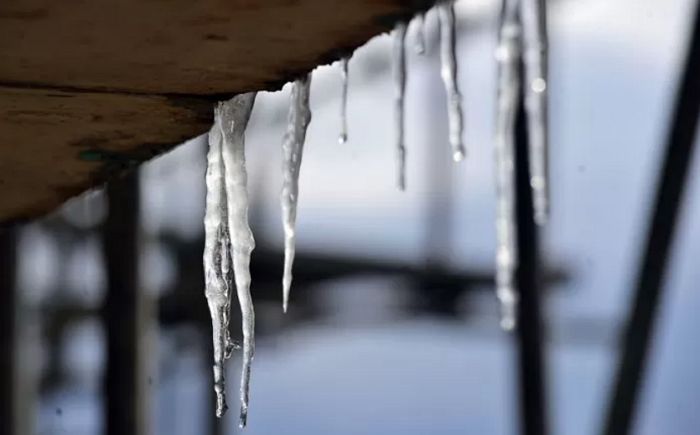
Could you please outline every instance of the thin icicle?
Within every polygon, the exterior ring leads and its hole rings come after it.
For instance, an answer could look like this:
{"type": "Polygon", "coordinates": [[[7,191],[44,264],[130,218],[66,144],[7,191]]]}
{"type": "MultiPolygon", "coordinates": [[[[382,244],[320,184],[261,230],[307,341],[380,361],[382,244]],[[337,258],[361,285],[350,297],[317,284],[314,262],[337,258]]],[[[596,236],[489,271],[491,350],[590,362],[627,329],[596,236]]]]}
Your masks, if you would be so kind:
{"type": "Polygon", "coordinates": [[[295,231],[298,197],[298,183],[306,132],[311,119],[309,99],[311,80],[311,72],[303,78],[297,80],[293,83],[287,129],[282,143],[283,155],[283,183],[281,195],[282,217],[285,237],[283,285],[283,312],[287,311],[292,280],[292,269],[295,253],[295,231]]]}
{"type": "Polygon", "coordinates": [[[245,154],[245,132],[257,93],[240,94],[227,102],[218,104],[214,114],[218,118],[222,134],[222,152],[225,170],[226,190],[228,209],[228,227],[231,240],[232,262],[237,294],[242,316],[243,348],[243,358],[240,391],[241,406],[239,425],[245,428],[248,412],[251,366],[254,356],[255,342],[254,331],[255,319],[253,303],[250,291],[250,258],[255,242],[248,221],[248,211],[249,205],[247,189],[247,178],[245,154]]]}
{"type": "Polygon", "coordinates": [[[533,194],[534,221],[541,226],[548,220],[549,206],[547,115],[547,62],[546,0],[521,0],[521,15],[522,19],[524,52],[523,56],[526,85],[524,90],[528,129],[530,182],[533,194]]]}
{"type": "Polygon", "coordinates": [[[349,64],[350,56],[341,59],[341,77],[342,81],[341,98],[341,108],[340,113],[341,131],[339,137],[339,143],[342,144],[346,143],[348,139],[347,116],[347,102],[348,92],[349,70],[349,64]]]}
{"type": "Polygon", "coordinates": [[[514,287],[514,271],[518,261],[515,243],[517,232],[515,217],[515,188],[514,171],[515,137],[514,133],[520,83],[518,69],[518,64],[520,57],[520,24],[518,18],[518,0],[504,0],[499,21],[498,42],[496,57],[498,65],[496,130],[495,135],[497,203],[496,219],[497,241],[496,276],[497,296],[501,304],[501,326],[508,331],[515,326],[518,296],[514,287]]]}
{"type": "Polygon", "coordinates": [[[437,7],[440,26],[440,40],[441,74],[444,84],[447,96],[447,103],[449,127],[449,140],[452,148],[453,158],[456,162],[461,161],[465,155],[465,150],[462,137],[463,133],[463,115],[461,103],[462,98],[459,89],[457,81],[456,36],[455,15],[453,2],[440,3],[437,7]]]}
{"type": "Polygon", "coordinates": [[[217,397],[216,415],[220,417],[227,408],[225,397],[225,373],[224,362],[230,355],[232,347],[229,335],[229,321],[231,294],[228,263],[229,253],[229,234],[227,226],[227,215],[226,194],[224,177],[225,172],[222,157],[222,140],[220,120],[217,116],[208,137],[209,148],[207,159],[206,184],[207,188],[204,224],[205,228],[205,245],[203,257],[205,280],[205,292],[212,319],[214,362],[214,387],[217,397]]]}
{"type": "Polygon", "coordinates": [[[414,47],[417,54],[422,55],[426,53],[426,45],[425,24],[426,12],[417,15],[414,19],[416,26],[416,30],[414,47]]]}
{"type": "Polygon", "coordinates": [[[393,32],[392,70],[395,87],[395,98],[394,102],[395,110],[395,127],[397,158],[398,176],[398,188],[405,191],[406,179],[406,151],[404,139],[404,110],[405,106],[404,99],[406,83],[405,35],[407,27],[405,23],[398,23],[393,32]]]}

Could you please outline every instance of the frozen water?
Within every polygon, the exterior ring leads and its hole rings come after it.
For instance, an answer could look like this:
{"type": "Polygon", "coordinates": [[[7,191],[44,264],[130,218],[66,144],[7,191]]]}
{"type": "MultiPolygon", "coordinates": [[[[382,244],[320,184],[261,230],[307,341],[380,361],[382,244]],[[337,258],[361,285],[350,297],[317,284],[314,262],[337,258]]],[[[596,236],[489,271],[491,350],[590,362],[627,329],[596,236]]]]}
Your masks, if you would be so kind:
{"type": "Polygon", "coordinates": [[[282,216],[285,239],[283,285],[283,311],[287,311],[292,280],[292,269],[295,253],[295,242],[296,238],[295,231],[299,185],[299,176],[307,128],[311,119],[309,99],[311,80],[311,73],[293,82],[287,128],[282,144],[283,154],[283,183],[281,195],[282,216]]]}
{"type": "Polygon", "coordinates": [[[547,52],[546,7],[545,0],[521,0],[520,6],[522,23],[523,43],[523,54],[525,81],[524,91],[528,128],[530,182],[533,194],[534,219],[537,224],[542,225],[547,221],[549,212],[548,150],[547,101],[547,52]]]}
{"type": "Polygon", "coordinates": [[[394,102],[395,118],[395,128],[398,176],[398,186],[400,190],[405,190],[406,182],[406,152],[404,134],[404,130],[405,104],[404,100],[406,84],[406,66],[405,49],[406,23],[398,23],[393,32],[392,70],[395,89],[395,98],[394,102]]]}
{"type": "Polygon", "coordinates": [[[504,329],[512,329],[516,323],[517,294],[514,285],[514,272],[518,261],[515,243],[516,238],[514,169],[515,139],[514,133],[520,85],[518,67],[520,56],[520,24],[518,18],[518,0],[504,0],[503,7],[499,20],[498,39],[496,58],[498,65],[496,130],[495,136],[497,207],[496,214],[497,248],[496,259],[496,274],[497,296],[500,301],[502,310],[501,325],[504,329]]]}
{"type": "Polygon", "coordinates": [[[436,6],[438,13],[440,28],[440,41],[441,75],[446,90],[449,130],[449,139],[452,151],[454,161],[461,161],[465,155],[465,150],[462,137],[463,133],[463,116],[461,102],[462,99],[457,81],[457,64],[455,43],[456,39],[455,16],[453,2],[446,2],[436,6]]]}
{"type": "Polygon", "coordinates": [[[339,137],[339,143],[342,144],[346,143],[348,138],[347,115],[347,102],[348,92],[349,70],[349,63],[350,57],[341,58],[341,77],[342,81],[341,98],[341,109],[340,113],[341,131],[339,137]]]}
{"type": "Polygon", "coordinates": [[[225,397],[225,377],[224,361],[231,356],[233,346],[229,334],[229,325],[231,294],[231,271],[234,278],[242,316],[243,342],[243,365],[240,394],[241,403],[240,424],[245,427],[247,416],[251,365],[254,354],[254,311],[250,289],[250,256],[255,244],[248,222],[248,208],[247,177],[245,161],[245,131],[253,106],[256,93],[247,93],[235,97],[229,101],[217,104],[214,123],[209,135],[209,151],[207,156],[204,266],[206,295],[212,318],[214,350],[214,381],[217,398],[216,415],[221,417],[227,408],[225,397]]]}

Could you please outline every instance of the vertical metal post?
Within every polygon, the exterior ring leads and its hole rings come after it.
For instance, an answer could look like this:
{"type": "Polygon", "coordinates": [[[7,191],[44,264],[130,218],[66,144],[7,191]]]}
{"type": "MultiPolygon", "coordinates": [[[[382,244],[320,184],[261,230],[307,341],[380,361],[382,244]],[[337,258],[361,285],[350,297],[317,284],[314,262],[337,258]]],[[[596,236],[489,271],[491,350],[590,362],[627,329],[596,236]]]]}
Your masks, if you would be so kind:
{"type": "Polygon", "coordinates": [[[143,324],[144,296],[139,288],[138,272],[139,206],[139,186],[137,173],[133,173],[119,180],[115,180],[108,185],[107,190],[109,213],[104,226],[103,246],[105,257],[107,276],[107,293],[103,310],[107,346],[106,371],[104,376],[105,412],[105,434],[110,435],[145,435],[146,431],[144,366],[140,343],[144,330],[143,324]]]}
{"type": "Polygon", "coordinates": [[[13,228],[0,229],[0,434],[17,435],[17,390],[16,386],[17,370],[17,343],[16,312],[17,308],[16,297],[16,249],[15,232],[13,228]]]}
{"type": "Polygon", "coordinates": [[[611,394],[607,417],[602,433],[608,435],[626,435],[631,433],[641,384],[643,379],[650,343],[663,290],[663,282],[673,241],[678,214],[683,198],[688,169],[693,156],[700,106],[700,6],[697,6],[685,66],[676,97],[675,106],[666,144],[666,153],[649,222],[647,238],[637,277],[633,305],[628,321],[618,365],[615,383],[611,394]]]}
{"type": "MultiPolygon", "coordinates": [[[[517,257],[519,261],[515,276],[519,296],[517,328],[515,334],[516,338],[519,375],[519,400],[521,424],[521,434],[526,435],[544,435],[548,434],[545,379],[545,374],[542,345],[542,327],[540,307],[541,292],[538,249],[538,233],[534,218],[529,169],[527,121],[525,115],[524,100],[521,89],[520,100],[516,122],[515,141],[516,212],[517,228],[517,257]]],[[[521,84],[523,74],[521,69],[521,84]]]]}

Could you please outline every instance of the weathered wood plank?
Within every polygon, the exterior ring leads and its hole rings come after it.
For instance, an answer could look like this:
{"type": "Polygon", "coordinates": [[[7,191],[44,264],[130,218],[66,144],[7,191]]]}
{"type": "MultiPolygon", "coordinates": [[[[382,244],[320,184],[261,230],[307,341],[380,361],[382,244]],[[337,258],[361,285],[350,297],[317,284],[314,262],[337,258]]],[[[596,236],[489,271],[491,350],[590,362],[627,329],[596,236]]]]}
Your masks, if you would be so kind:
{"type": "Polygon", "coordinates": [[[0,222],[36,216],[54,208],[64,200],[103,181],[123,167],[152,156],[205,131],[211,120],[210,103],[244,91],[278,89],[286,82],[322,63],[332,62],[417,11],[428,7],[434,0],[119,0],[3,0],[0,4],[0,222]]]}
{"type": "Polygon", "coordinates": [[[77,92],[0,87],[0,218],[26,219],[52,209],[66,199],[107,180],[110,176],[151,157],[206,130],[211,118],[211,105],[207,100],[181,99],[158,96],[77,92]]]}

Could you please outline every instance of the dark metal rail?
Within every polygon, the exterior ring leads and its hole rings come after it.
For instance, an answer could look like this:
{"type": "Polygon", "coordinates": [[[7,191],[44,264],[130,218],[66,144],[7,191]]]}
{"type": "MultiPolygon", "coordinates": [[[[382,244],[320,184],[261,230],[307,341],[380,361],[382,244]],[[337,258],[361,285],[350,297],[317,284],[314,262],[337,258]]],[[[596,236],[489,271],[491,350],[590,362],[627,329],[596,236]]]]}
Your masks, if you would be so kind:
{"type": "MultiPolygon", "coordinates": [[[[528,135],[523,96],[521,94],[516,122],[515,141],[516,212],[517,228],[517,254],[519,262],[514,276],[520,299],[517,314],[517,328],[515,334],[516,339],[519,382],[520,433],[524,435],[544,435],[548,434],[545,371],[543,357],[542,325],[540,307],[541,287],[538,240],[538,233],[534,218],[530,181],[528,151],[528,135]]],[[[524,81],[521,67],[521,83],[524,81]]]]}
{"type": "Polygon", "coordinates": [[[0,229],[0,434],[13,435],[17,433],[17,399],[16,395],[17,369],[17,363],[16,298],[17,294],[15,282],[16,274],[16,253],[15,232],[14,228],[0,229]]]}
{"type": "Polygon", "coordinates": [[[103,315],[106,337],[106,369],[104,377],[105,425],[107,435],[121,435],[126,434],[145,435],[145,403],[143,365],[140,342],[142,338],[143,296],[140,291],[138,274],[139,194],[138,174],[133,173],[120,180],[116,180],[108,184],[107,189],[109,213],[104,225],[103,245],[107,275],[107,292],[103,309],[103,315]]]}
{"type": "Polygon", "coordinates": [[[633,305],[627,325],[613,389],[611,393],[607,417],[602,433],[606,435],[627,435],[632,431],[640,387],[642,383],[651,340],[656,322],[656,315],[661,301],[664,279],[672,246],[679,211],[682,204],[684,190],[687,183],[687,172],[693,156],[700,105],[700,6],[696,6],[695,18],[688,47],[687,59],[676,97],[675,106],[666,144],[666,153],[649,222],[650,226],[637,277],[633,305]]]}

